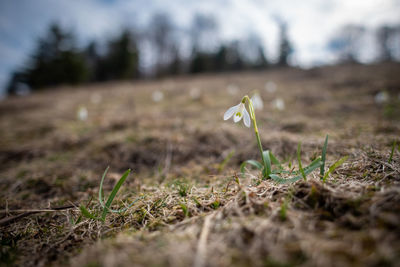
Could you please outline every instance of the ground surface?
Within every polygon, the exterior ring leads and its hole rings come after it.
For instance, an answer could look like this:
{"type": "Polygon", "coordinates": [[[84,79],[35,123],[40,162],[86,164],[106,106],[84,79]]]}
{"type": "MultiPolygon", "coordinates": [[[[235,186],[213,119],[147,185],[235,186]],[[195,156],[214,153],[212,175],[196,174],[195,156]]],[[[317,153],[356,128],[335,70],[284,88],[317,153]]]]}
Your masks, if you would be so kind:
{"type": "Polygon", "coordinates": [[[172,79],[155,82],[121,83],[102,84],[79,88],[62,88],[40,92],[23,98],[10,98],[0,103],[0,152],[1,264],[28,266],[66,265],[77,266],[272,266],[400,266],[400,152],[396,149],[390,164],[389,159],[393,140],[400,143],[400,65],[395,65],[329,67],[307,71],[287,70],[172,79]],[[222,116],[227,108],[238,103],[243,95],[249,94],[257,89],[264,101],[264,109],[257,114],[264,149],[270,149],[283,161],[297,169],[296,153],[297,143],[302,141],[302,159],[305,165],[320,154],[326,133],[330,136],[327,157],[328,166],[345,155],[350,157],[322,184],[316,170],[304,181],[283,185],[261,180],[258,171],[248,170],[245,177],[240,177],[239,166],[245,159],[259,159],[253,131],[231,121],[223,121],[222,116]],[[109,214],[105,223],[85,218],[77,222],[81,212],[76,208],[30,214],[17,211],[54,208],[83,204],[93,213],[101,211],[97,195],[101,176],[107,165],[111,168],[104,184],[107,196],[125,169],[131,168],[133,172],[117,195],[114,208],[121,207],[140,196],[140,200],[122,214],[109,214]],[[80,106],[88,109],[88,119],[82,122],[76,118],[80,106]],[[390,96],[387,102],[377,103],[374,97],[383,90],[390,96]],[[164,99],[157,103],[151,99],[155,89],[164,92],[164,99]],[[278,111],[272,103],[277,98],[283,99],[286,108],[278,111]],[[277,92],[268,92],[265,88],[267,82],[276,84],[277,92]],[[240,88],[236,94],[232,84],[240,88]]]}

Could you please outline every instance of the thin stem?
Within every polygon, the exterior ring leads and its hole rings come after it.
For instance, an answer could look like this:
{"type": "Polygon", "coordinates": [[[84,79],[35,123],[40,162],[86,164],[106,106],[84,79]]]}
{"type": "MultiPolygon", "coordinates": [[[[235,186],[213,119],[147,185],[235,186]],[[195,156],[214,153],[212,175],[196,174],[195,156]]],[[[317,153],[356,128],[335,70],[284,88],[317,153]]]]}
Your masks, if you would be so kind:
{"type": "Polygon", "coordinates": [[[260,152],[263,164],[264,164],[264,176],[268,177],[270,173],[270,171],[267,167],[266,159],[265,158],[263,153],[263,149],[259,133],[257,125],[255,113],[253,105],[251,100],[247,95],[243,97],[241,102],[244,103],[247,101],[250,113],[251,118],[253,122],[253,125],[257,141],[257,142],[260,152]]]}

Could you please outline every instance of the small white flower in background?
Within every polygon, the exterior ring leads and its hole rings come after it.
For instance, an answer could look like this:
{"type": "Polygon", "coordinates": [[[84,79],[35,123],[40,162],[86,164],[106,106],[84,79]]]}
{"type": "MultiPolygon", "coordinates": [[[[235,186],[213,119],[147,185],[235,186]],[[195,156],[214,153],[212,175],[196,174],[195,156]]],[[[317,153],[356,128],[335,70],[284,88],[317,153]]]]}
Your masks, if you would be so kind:
{"type": "Polygon", "coordinates": [[[239,91],[239,87],[237,85],[233,84],[229,84],[227,87],[227,90],[230,95],[236,95],[239,91]]]}
{"type": "Polygon", "coordinates": [[[163,100],[164,96],[164,95],[161,91],[157,90],[153,92],[152,95],[152,100],[155,102],[159,102],[163,100]]]}
{"type": "Polygon", "coordinates": [[[190,89],[190,96],[192,100],[196,100],[200,99],[201,95],[201,92],[199,88],[195,87],[194,87],[190,89]]]}
{"type": "Polygon", "coordinates": [[[261,97],[258,93],[255,93],[251,98],[252,103],[255,110],[262,110],[264,106],[263,105],[263,101],[261,97]]]}
{"type": "Polygon", "coordinates": [[[251,122],[250,121],[250,117],[245,107],[245,104],[241,102],[239,104],[229,108],[225,113],[224,116],[224,120],[227,120],[233,116],[233,119],[235,123],[239,122],[242,118],[244,118],[243,119],[245,126],[250,127],[251,122]]]}
{"type": "Polygon", "coordinates": [[[277,91],[277,87],[276,83],[272,81],[268,81],[265,85],[265,90],[269,93],[273,93],[277,91]]]}
{"type": "Polygon", "coordinates": [[[82,106],[78,108],[77,116],[78,120],[82,121],[86,121],[88,117],[88,111],[86,107],[82,106]]]}
{"type": "Polygon", "coordinates": [[[277,99],[273,100],[272,105],[274,108],[280,111],[284,110],[285,108],[285,104],[283,99],[281,98],[275,98],[277,99]]]}
{"type": "Polygon", "coordinates": [[[389,94],[385,91],[382,91],[378,92],[375,96],[375,103],[380,104],[382,104],[388,102],[389,98],[389,94]]]}

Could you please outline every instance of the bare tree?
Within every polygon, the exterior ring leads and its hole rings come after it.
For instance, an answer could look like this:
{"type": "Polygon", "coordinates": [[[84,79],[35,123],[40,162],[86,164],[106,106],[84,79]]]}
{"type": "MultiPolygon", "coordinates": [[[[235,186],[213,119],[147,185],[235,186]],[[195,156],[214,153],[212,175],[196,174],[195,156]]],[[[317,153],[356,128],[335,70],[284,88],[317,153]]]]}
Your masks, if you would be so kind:
{"type": "Polygon", "coordinates": [[[279,46],[279,50],[278,65],[281,66],[288,66],[288,62],[290,54],[292,53],[292,49],[293,49],[290,41],[289,40],[287,30],[287,23],[281,21],[279,22],[278,22],[280,33],[279,46]]]}
{"type": "Polygon", "coordinates": [[[156,73],[158,76],[166,74],[166,66],[176,59],[177,53],[178,48],[175,42],[174,34],[175,28],[170,18],[167,14],[163,13],[158,13],[153,16],[148,28],[148,32],[151,42],[155,48],[155,52],[157,60],[156,67],[156,73]]]}
{"type": "Polygon", "coordinates": [[[393,61],[394,59],[393,53],[393,49],[391,46],[391,42],[394,37],[396,33],[396,28],[387,25],[383,25],[378,28],[378,29],[376,33],[377,42],[379,49],[379,54],[378,59],[381,61],[393,61]]]}
{"type": "Polygon", "coordinates": [[[349,24],[340,28],[338,32],[331,38],[328,44],[328,48],[333,52],[337,54],[340,62],[346,62],[351,63],[358,62],[359,55],[360,49],[363,47],[362,43],[365,31],[364,27],[360,25],[349,24]]]}

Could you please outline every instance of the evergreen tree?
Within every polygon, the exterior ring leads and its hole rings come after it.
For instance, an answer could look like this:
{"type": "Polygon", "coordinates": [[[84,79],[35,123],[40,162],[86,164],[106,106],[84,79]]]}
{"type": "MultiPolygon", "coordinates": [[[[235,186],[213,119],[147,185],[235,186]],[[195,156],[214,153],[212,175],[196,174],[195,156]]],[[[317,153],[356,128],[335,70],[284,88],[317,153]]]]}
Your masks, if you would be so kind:
{"type": "Polygon", "coordinates": [[[75,39],[72,33],[68,33],[56,24],[52,24],[46,37],[39,39],[39,44],[31,59],[30,67],[22,72],[25,73],[26,83],[33,89],[44,87],[53,86],[61,84],[76,84],[84,82],[87,80],[87,67],[84,59],[75,46],[75,39]]]}
{"type": "Polygon", "coordinates": [[[282,23],[279,23],[280,34],[279,49],[278,66],[288,66],[288,61],[289,57],[292,52],[292,46],[288,38],[287,30],[287,26],[286,23],[280,22],[282,23]]]}

